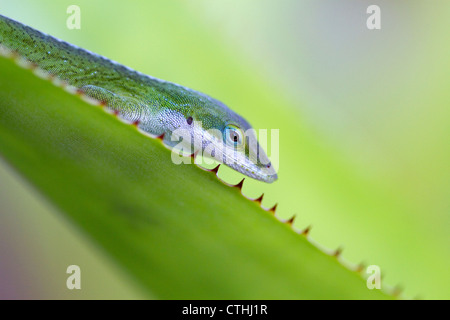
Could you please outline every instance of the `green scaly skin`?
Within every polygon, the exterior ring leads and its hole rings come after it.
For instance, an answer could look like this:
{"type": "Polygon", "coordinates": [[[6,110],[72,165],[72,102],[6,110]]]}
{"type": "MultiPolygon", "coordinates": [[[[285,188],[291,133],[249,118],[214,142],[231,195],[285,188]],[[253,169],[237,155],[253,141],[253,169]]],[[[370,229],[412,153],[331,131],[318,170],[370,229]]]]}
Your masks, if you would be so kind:
{"type": "Polygon", "coordinates": [[[50,78],[57,78],[87,96],[101,102],[123,119],[136,124],[140,130],[153,136],[162,136],[164,144],[171,148],[177,147],[185,150],[204,151],[213,147],[227,154],[215,152],[205,154],[250,177],[270,183],[277,179],[277,175],[265,153],[260,147],[249,123],[221,102],[204,94],[182,86],[145,75],[108,59],[45,34],[21,23],[0,15],[0,45],[48,74],[50,78]],[[181,145],[175,130],[181,130],[187,133],[191,139],[188,144],[181,145]],[[210,134],[211,129],[216,129],[220,136],[210,134]]]}

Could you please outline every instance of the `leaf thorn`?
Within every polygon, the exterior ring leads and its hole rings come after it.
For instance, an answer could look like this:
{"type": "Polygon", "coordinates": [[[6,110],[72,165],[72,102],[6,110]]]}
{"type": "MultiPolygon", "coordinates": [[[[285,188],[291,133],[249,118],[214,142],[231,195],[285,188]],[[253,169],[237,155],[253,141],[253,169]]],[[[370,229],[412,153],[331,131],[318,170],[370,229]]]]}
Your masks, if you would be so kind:
{"type": "Polygon", "coordinates": [[[312,226],[310,225],[306,227],[301,233],[303,236],[307,237],[309,234],[311,230],[312,226]]]}
{"type": "Polygon", "coordinates": [[[197,151],[194,151],[190,156],[193,160],[194,158],[194,162],[196,158],[198,153],[198,149],[197,151]]]}
{"type": "Polygon", "coordinates": [[[333,253],[332,256],[336,257],[334,258],[339,258],[342,253],[342,249],[343,251],[342,247],[338,247],[333,253]]]}
{"type": "Polygon", "coordinates": [[[255,199],[252,200],[255,202],[261,204],[262,202],[263,196],[264,198],[264,193],[262,193],[261,196],[255,199]]]}
{"type": "Polygon", "coordinates": [[[277,202],[273,207],[267,210],[268,211],[273,213],[271,214],[275,214],[278,204],[277,202]]]}
{"type": "Polygon", "coordinates": [[[162,134],[156,137],[156,139],[158,139],[162,141],[163,141],[165,134],[165,132],[162,133],[162,134]]]}
{"type": "Polygon", "coordinates": [[[394,287],[392,291],[392,295],[395,297],[399,297],[403,291],[403,290],[402,286],[398,285],[394,287]]]}
{"type": "Polygon", "coordinates": [[[355,272],[359,273],[363,272],[364,268],[365,270],[365,265],[362,261],[357,267],[356,265],[355,272]]]}
{"type": "Polygon", "coordinates": [[[234,187],[236,187],[240,190],[242,190],[244,180],[246,179],[244,177],[239,183],[233,186],[234,187]]]}
{"type": "Polygon", "coordinates": [[[220,164],[218,164],[215,168],[211,169],[208,169],[206,170],[215,174],[217,174],[220,166],[220,164]]]}
{"type": "Polygon", "coordinates": [[[285,221],[285,223],[291,226],[292,226],[296,217],[295,213],[293,216],[285,221]]]}

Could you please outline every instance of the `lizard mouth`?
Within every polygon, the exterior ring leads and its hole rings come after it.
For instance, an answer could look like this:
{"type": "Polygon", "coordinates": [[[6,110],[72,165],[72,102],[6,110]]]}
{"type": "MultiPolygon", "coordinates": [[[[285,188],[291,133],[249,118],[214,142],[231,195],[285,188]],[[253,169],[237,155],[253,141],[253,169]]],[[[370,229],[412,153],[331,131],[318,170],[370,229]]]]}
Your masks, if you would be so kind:
{"type": "Polygon", "coordinates": [[[278,179],[277,173],[274,167],[273,167],[265,153],[260,154],[260,159],[256,155],[256,151],[250,149],[250,156],[246,155],[242,150],[238,151],[222,143],[210,141],[209,145],[214,145],[214,147],[209,150],[214,150],[209,152],[204,149],[203,155],[214,159],[239,172],[256,180],[272,183],[278,179]]]}
{"type": "Polygon", "coordinates": [[[270,168],[257,166],[250,162],[251,165],[235,164],[224,164],[239,172],[254,179],[268,183],[271,183],[277,180],[278,176],[275,170],[271,166],[270,168]]]}

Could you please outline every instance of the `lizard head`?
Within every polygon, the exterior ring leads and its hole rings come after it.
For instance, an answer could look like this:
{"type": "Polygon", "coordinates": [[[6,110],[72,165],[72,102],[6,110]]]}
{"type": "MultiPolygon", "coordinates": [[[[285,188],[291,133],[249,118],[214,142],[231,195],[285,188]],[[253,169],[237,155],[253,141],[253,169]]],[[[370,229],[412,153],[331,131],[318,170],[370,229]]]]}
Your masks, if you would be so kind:
{"type": "Polygon", "coordinates": [[[194,151],[201,151],[203,156],[214,159],[247,176],[264,182],[271,183],[277,180],[277,173],[265,152],[261,147],[257,139],[255,131],[248,122],[221,102],[205,95],[201,101],[196,101],[197,103],[190,108],[183,108],[183,114],[185,119],[184,124],[178,127],[189,133],[188,134],[194,151]],[[197,107],[200,102],[203,107],[197,107]]]}
{"type": "MultiPolygon", "coordinates": [[[[235,113],[233,116],[228,118],[221,128],[222,138],[222,147],[225,155],[223,163],[235,170],[255,179],[270,183],[274,182],[277,178],[277,174],[265,151],[260,145],[257,139],[255,131],[246,120],[235,113]]],[[[217,160],[217,157],[213,157],[217,160]]]]}

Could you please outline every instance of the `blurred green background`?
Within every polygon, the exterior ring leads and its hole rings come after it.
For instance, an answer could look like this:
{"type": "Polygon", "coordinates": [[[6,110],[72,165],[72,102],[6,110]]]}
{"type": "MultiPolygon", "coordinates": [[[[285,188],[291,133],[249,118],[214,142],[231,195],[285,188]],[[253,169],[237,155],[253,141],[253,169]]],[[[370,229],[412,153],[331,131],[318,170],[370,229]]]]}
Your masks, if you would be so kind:
{"type": "MultiPolygon", "coordinates": [[[[326,250],[344,247],[343,258],[351,264],[363,263],[380,265],[385,286],[402,286],[406,298],[450,298],[449,184],[450,84],[450,45],[448,40],[450,4],[442,1],[284,1],[251,0],[242,1],[174,0],[120,2],[116,1],[1,1],[0,13],[67,41],[100,54],[145,73],[202,91],[224,102],[245,117],[257,128],[280,129],[279,181],[270,185],[247,179],[243,192],[254,198],[265,192],[263,204],[268,207],[278,202],[278,214],[283,219],[297,213],[295,226],[300,229],[312,224],[311,238],[326,250]],[[73,3],[81,7],[81,30],[66,29],[67,7],[73,3]],[[366,8],[373,3],[381,7],[381,30],[368,30],[366,8]]],[[[136,284],[78,229],[1,160],[0,168],[0,298],[150,298],[136,284]],[[82,272],[82,291],[66,290],[66,267],[71,264],[80,265],[82,272]]],[[[219,175],[230,182],[237,182],[241,176],[222,167],[219,175]]]]}

